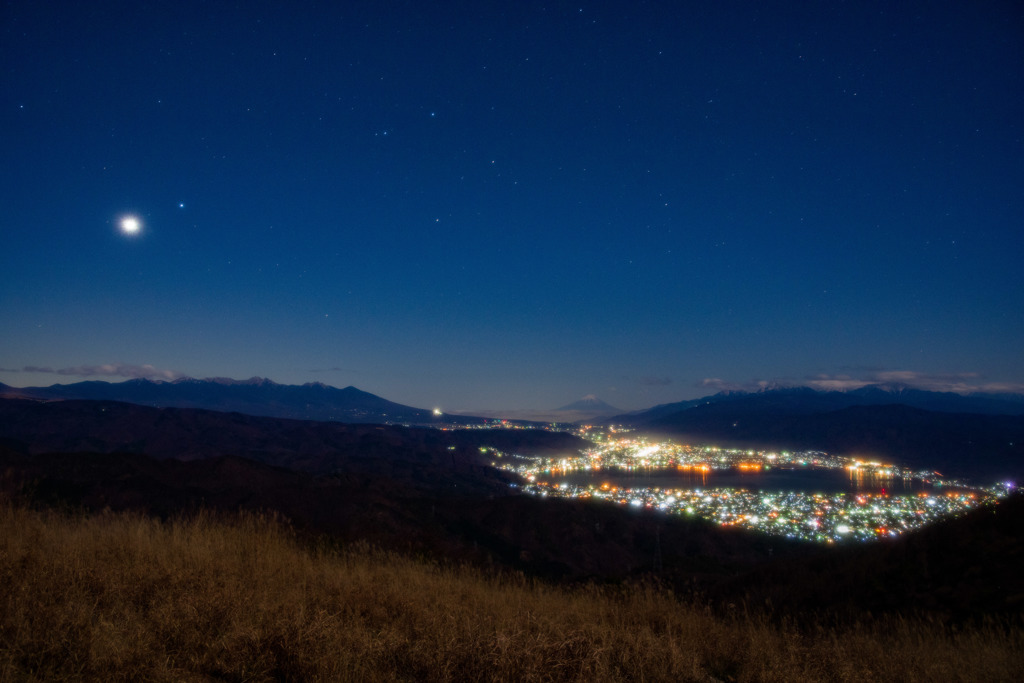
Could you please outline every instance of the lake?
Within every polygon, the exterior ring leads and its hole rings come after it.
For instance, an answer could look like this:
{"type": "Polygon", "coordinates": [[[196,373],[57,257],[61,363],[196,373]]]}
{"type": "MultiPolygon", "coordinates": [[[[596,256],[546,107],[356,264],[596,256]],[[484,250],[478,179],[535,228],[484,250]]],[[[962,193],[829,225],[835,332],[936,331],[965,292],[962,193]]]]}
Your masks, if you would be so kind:
{"type": "Polygon", "coordinates": [[[741,488],[766,491],[798,491],[814,493],[858,492],[885,492],[899,494],[930,490],[932,486],[918,479],[886,478],[863,476],[855,477],[846,469],[811,467],[793,468],[776,467],[751,472],[734,469],[712,470],[706,473],[690,470],[662,469],[604,469],[597,471],[580,471],[550,476],[551,483],[564,482],[577,485],[600,485],[606,483],[623,488],[741,488]]]}

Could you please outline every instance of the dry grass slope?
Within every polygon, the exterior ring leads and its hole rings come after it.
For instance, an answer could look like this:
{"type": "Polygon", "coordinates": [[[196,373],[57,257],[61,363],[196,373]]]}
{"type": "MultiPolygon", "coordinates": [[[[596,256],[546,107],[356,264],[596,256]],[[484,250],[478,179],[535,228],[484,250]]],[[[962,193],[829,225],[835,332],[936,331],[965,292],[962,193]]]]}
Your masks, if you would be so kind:
{"type": "Polygon", "coordinates": [[[749,613],[724,618],[654,587],[562,589],[512,576],[489,576],[468,568],[447,568],[357,546],[343,551],[309,549],[295,540],[285,525],[249,514],[226,518],[207,515],[166,523],[127,513],[71,517],[0,504],[0,680],[119,680],[472,681],[606,681],[979,680],[1019,680],[1024,672],[1024,636],[1018,628],[995,624],[952,633],[929,621],[895,620],[844,628],[799,629],[749,613]]]}

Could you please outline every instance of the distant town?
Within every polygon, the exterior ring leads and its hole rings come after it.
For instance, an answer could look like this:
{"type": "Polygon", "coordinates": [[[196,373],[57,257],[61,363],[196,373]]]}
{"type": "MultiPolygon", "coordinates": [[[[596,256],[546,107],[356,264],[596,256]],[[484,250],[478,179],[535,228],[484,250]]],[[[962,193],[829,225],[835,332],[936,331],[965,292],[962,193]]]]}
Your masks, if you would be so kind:
{"type": "Polygon", "coordinates": [[[1010,482],[979,488],[931,471],[912,471],[895,464],[834,455],[819,451],[794,452],[730,449],[655,441],[618,432],[583,428],[578,431],[594,445],[578,455],[559,457],[530,457],[483,449],[493,457],[492,465],[519,475],[523,492],[537,496],[598,500],[673,514],[694,515],[724,526],[739,527],[794,539],[826,543],[894,537],[936,521],[961,514],[1005,496],[1014,488],[1010,482]],[[838,469],[849,478],[850,491],[780,490],[707,485],[707,476],[727,472],[762,474],[774,469],[795,473],[838,469]],[[624,475],[675,473],[703,476],[700,486],[641,484],[633,487],[620,482],[624,475]]]}

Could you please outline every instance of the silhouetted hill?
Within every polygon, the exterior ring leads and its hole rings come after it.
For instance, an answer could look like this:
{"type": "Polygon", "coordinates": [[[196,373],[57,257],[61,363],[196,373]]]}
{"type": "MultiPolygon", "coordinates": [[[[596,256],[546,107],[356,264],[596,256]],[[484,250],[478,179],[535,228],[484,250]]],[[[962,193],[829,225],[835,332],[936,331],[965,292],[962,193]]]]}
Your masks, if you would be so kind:
{"type": "Polygon", "coordinates": [[[932,411],[958,413],[974,413],[998,415],[1024,415],[1024,395],[1007,393],[1001,394],[960,394],[952,392],[936,392],[895,385],[869,385],[846,393],[858,399],[860,405],[903,405],[932,411]]]}
{"type": "Polygon", "coordinates": [[[128,452],[145,454],[158,459],[194,460],[229,455],[306,472],[355,471],[378,474],[424,486],[480,486],[483,481],[495,486],[504,481],[482,456],[479,449],[486,444],[505,451],[546,453],[579,449],[585,443],[569,434],[532,430],[452,430],[291,420],[194,409],[158,408],[106,401],[60,401],[46,402],[18,399],[0,399],[0,443],[22,453],[65,452],[128,452]]]}
{"type": "MultiPolygon", "coordinates": [[[[365,541],[399,551],[516,570],[551,579],[619,579],[655,573],[680,591],[706,594],[718,603],[770,604],[781,615],[823,610],[858,618],[867,612],[919,609],[953,619],[994,612],[1019,614],[1024,604],[1020,567],[1024,516],[1019,499],[920,531],[890,544],[854,544],[836,548],[813,546],[737,530],[726,530],[699,520],[584,501],[551,500],[511,494],[504,474],[486,466],[478,447],[487,444],[510,450],[570,448],[581,444],[573,437],[534,430],[440,430],[308,422],[185,409],[161,409],[111,402],[85,401],[44,402],[10,399],[0,401],[0,492],[31,504],[96,511],[130,509],[166,517],[202,509],[275,511],[288,518],[302,534],[328,542],[365,541]]],[[[902,407],[901,425],[913,421],[916,410],[902,407]]]]}
{"type": "Polygon", "coordinates": [[[840,410],[848,407],[899,405],[937,412],[1001,415],[1024,415],[1024,396],[1017,394],[981,394],[963,395],[950,392],[934,392],[903,387],[896,385],[871,385],[848,391],[821,391],[806,387],[775,387],[756,392],[726,391],[697,399],[660,405],[649,409],[616,416],[608,421],[642,426],[697,407],[716,405],[721,410],[739,414],[760,413],[783,414],[813,414],[840,410]]]}
{"type": "Polygon", "coordinates": [[[971,615],[1024,614],[1024,495],[1018,493],[993,506],[985,506],[964,516],[943,521],[898,538],[882,542],[843,547],[808,558],[785,559],[718,585],[710,594],[722,600],[743,600],[753,606],[765,605],[790,614],[828,612],[838,615],[895,612],[939,612],[959,621],[971,615]]]}
{"type": "Polygon", "coordinates": [[[507,475],[490,467],[479,449],[483,444],[518,453],[553,453],[577,450],[586,444],[572,435],[534,430],[449,430],[299,421],[191,409],[157,408],[105,401],[40,401],[9,399],[0,401],[0,444],[4,487],[42,504],[91,508],[134,509],[165,516],[202,507],[268,509],[282,513],[304,529],[349,541],[363,539],[386,547],[495,564],[553,578],[617,578],[652,569],[659,553],[665,566],[718,575],[766,558],[767,541],[722,531],[709,523],[569,501],[548,501],[512,493],[507,475]]]}
{"type": "MultiPolygon", "coordinates": [[[[244,381],[222,378],[200,380],[188,378],[171,381],[156,381],[136,379],[118,383],[91,381],[46,387],[13,388],[0,385],[0,395],[45,399],[117,401],[157,407],[197,408],[262,416],[308,420],[371,423],[437,424],[441,421],[433,412],[392,402],[351,386],[340,389],[320,383],[309,383],[302,385],[283,385],[264,378],[255,377],[244,381]]],[[[482,419],[466,416],[444,416],[443,421],[447,423],[468,424],[481,423],[482,419]]]]}
{"type": "MultiPolygon", "coordinates": [[[[418,489],[404,480],[356,469],[332,474],[312,474],[274,467],[235,457],[216,457],[195,461],[159,460],[131,453],[44,453],[28,456],[0,448],[0,491],[36,505],[92,510],[134,510],[167,518],[202,508],[232,512],[242,509],[278,512],[305,534],[325,534],[340,542],[368,541],[385,548],[514,569],[553,579],[616,578],[653,570],[659,549],[664,567],[696,576],[722,576],[767,559],[768,540],[723,530],[703,521],[636,512],[613,506],[511,495],[468,487],[464,495],[450,495],[447,491],[418,489]]],[[[774,546],[806,552],[806,546],[775,541],[774,546]]]]}
{"type": "Polygon", "coordinates": [[[279,513],[305,538],[331,543],[367,541],[377,546],[446,561],[467,561],[482,566],[517,570],[552,580],[620,580],[628,577],[658,576],[679,594],[696,593],[728,613],[728,604],[765,608],[781,617],[803,619],[826,613],[840,620],[865,618],[866,614],[922,612],[956,620],[1001,613],[1020,616],[1024,609],[1024,497],[1018,496],[890,541],[827,547],[797,543],[738,530],[726,530],[703,521],[597,503],[514,495],[433,495],[377,474],[351,473],[312,475],[227,456],[184,462],[123,453],[50,453],[28,456],[0,448],[0,493],[25,503],[71,510],[133,510],[166,518],[205,509],[236,513],[240,509],[279,513]]]}

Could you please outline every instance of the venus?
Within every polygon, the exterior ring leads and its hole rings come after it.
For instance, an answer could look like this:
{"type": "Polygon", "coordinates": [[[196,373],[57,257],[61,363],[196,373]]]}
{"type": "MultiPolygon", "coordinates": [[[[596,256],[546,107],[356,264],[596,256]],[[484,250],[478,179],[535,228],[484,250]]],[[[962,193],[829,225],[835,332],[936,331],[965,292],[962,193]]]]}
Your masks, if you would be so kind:
{"type": "Polygon", "coordinates": [[[123,233],[130,235],[137,234],[141,228],[141,222],[136,216],[126,216],[120,220],[120,228],[123,233]]]}

